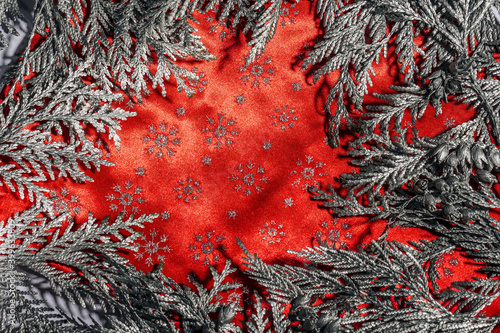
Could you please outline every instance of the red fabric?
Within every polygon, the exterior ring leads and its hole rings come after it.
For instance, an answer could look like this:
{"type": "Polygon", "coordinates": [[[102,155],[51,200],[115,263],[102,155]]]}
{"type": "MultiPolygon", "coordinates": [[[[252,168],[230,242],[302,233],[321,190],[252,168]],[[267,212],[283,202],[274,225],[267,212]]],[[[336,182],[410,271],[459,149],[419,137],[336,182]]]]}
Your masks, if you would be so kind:
{"type": "MultiPolygon", "coordinates": [[[[137,253],[130,256],[131,263],[148,272],[164,257],[164,274],[180,282],[187,282],[187,273],[194,271],[202,279],[207,278],[209,271],[202,261],[220,265],[229,258],[240,269],[243,253],[236,243],[236,237],[240,238],[250,251],[257,254],[267,263],[294,261],[295,256],[286,253],[287,249],[298,250],[315,243],[314,237],[318,235],[324,239],[329,232],[339,235],[339,240],[352,249],[379,237],[385,226],[385,222],[369,222],[363,218],[335,219],[303,188],[307,185],[334,183],[334,177],[353,169],[346,154],[348,135],[341,137],[341,148],[332,149],[326,144],[324,106],[329,89],[335,81],[334,74],[313,84],[312,78],[300,68],[297,56],[321,33],[308,2],[301,2],[282,19],[275,35],[258,61],[260,67],[245,66],[245,56],[249,51],[247,38],[241,34],[233,37],[229,31],[208,20],[213,14],[197,15],[201,39],[218,60],[207,62],[186,62],[181,65],[190,68],[202,76],[200,82],[191,82],[198,92],[190,98],[184,93],[178,93],[174,84],[168,86],[167,97],[162,97],[161,92],[150,88],[151,93],[142,104],[132,106],[137,115],[122,124],[120,151],[102,141],[114,166],[88,173],[95,181],[80,185],[66,179],[50,183],[56,206],[72,209],[77,222],[85,221],[89,209],[95,217],[116,216],[125,206],[128,217],[132,207],[138,208],[136,214],[165,213],[146,226],[144,238],[137,241],[137,253]],[[165,140],[180,139],[179,145],[169,143],[166,147],[176,149],[170,157],[162,146],[163,158],[155,157],[165,140]],[[254,179],[245,196],[246,185],[243,178],[250,170],[254,179]],[[187,184],[193,186],[187,203],[184,188],[187,184]],[[217,131],[227,131],[220,138],[221,146],[217,149],[217,131]],[[229,37],[221,41],[220,34],[224,30],[229,37]],[[207,137],[214,136],[212,143],[207,143],[207,137]],[[249,75],[250,80],[246,84],[243,79],[249,75]],[[132,200],[132,205],[119,204],[132,200]],[[176,135],[168,135],[173,127],[176,135]],[[234,188],[243,185],[239,192],[234,188]],[[152,146],[152,154],[146,151],[152,146]],[[140,175],[141,167],[146,174],[140,175]]],[[[448,104],[438,119],[429,111],[418,124],[422,135],[431,135],[469,119],[474,111],[448,104]]],[[[477,267],[457,252],[444,255],[438,271],[444,277],[440,283],[443,288],[456,280],[470,279],[477,267]]],[[[398,76],[394,56],[377,64],[371,91],[387,93],[398,76]]],[[[419,229],[394,230],[390,234],[390,239],[403,241],[435,238],[429,233],[419,229]]],[[[4,193],[2,217],[28,205],[10,194],[4,193]]],[[[500,314],[496,302],[485,311],[485,315],[500,314]]],[[[366,103],[378,102],[375,98],[367,97],[366,103]]],[[[120,107],[127,108],[127,98],[120,107]]]]}

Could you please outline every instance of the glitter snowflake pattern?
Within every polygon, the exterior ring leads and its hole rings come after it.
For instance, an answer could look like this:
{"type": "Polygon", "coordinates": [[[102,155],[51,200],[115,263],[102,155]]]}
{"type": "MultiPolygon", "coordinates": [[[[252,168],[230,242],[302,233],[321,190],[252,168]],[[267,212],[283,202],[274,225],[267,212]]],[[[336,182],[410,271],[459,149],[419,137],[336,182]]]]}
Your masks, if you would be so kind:
{"type": "Polygon", "coordinates": [[[256,166],[252,161],[248,161],[244,167],[241,163],[236,169],[238,172],[237,174],[233,174],[228,178],[232,181],[238,183],[234,187],[237,193],[242,190],[245,196],[249,196],[255,192],[259,193],[263,190],[262,183],[266,183],[269,179],[263,175],[265,174],[265,170],[263,166],[256,166]]]}
{"type": "Polygon", "coordinates": [[[269,141],[265,141],[263,144],[263,149],[266,150],[270,150],[268,149],[272,148],[271,142],[269,141]]]}
{"type": "Polygon", "coordinates": [[[227,119],[224,113],[218,113],[217,118],[211,117],[207,117],[207,121],[208,125],[200,130],[205,134],[205,143],[209,145],[213,144],[216,150],[218,150],[225,146],[228,147],[232,146],[234,143],[234,138],[240,134],[239,130],[235,128],[236,120],[232,117],[227,119]]]}
{"type": "Polygon", "coordinates": [[[285,130],[288,128],[292,129],[295,125],[294,122],[296,122],[298,118],[295,114],[295,110],[293,108],[289,108],[287,105],[283,105],[282,108],[275,108],[274,110],[276,114],[271,115],[269,116],[273,121],[273,122],[272,126],[281,128],[281,130],[285,130]]]}
{"type": "Polygon", "coordinates": [[[215,18],[209,13],[207,13],[205,18],[206,22],[210,23],[210,27],[209,32],[211,34],[217,34],[219,39],[223,41],[229,38],[230,37],[235,37],[237,36],[237,32],[235,28],[229,27],[226,26],[226,20],[220,21],[215,18]]]}
{"type": "Polygon", "coordinates": [[[261,228],[259,232],[262,236],[263,234],[262,241],[268,242],[270,244],[275,244],[280,242],[285,235],[285,232],[282,230],[284,225],[280,224],[278,226],[274,220],[269,223],[266,222],[263,226],[263,230],[261,228]]]}
{"type": "Polygon", "coordinates": [[[146,202],[146,200],[141,196],[143,191],[141,187],[137,187],[132,184],[129,180],[123,186],[119,185],[115,185],[113,189],[115,193],[108,194],[106,197],[107,201],[111,202],[109,209],[114,212],[115,212],[122,208],[120,212],[123,212],[125,215],[129,213],[129,208],[131,213],[138,213],[139,211],[138,205],[146,202]]]}
{"type": "Polygon", "coordinates": [[[154,154],[158,160],[162,160],[166,154],[168,156],[173,156],[176,152],[174,146],[180,146],[180,139],[176,137],[178,133],[177,127],[173,126],[169,128],[165,122],[161,122],[158,126],[150,125],[148,130],[149,134],[144,135],[142,138],[143,143],[147,144],[146,151],[150,156],[154,154]]]}
{"type": "Polygon", "coordinates": [[[286,2],[285,6],[282,8],[280,13],[281,21],[280,23],[283,27],[287,24],[293,24],[296,22],[296,18],[299,14],[299,10],[293,10],[296,5],[295,1],[294,3],[286,2]]]}
{"type": "Polygon", "coordinates": [[[70,212],[69,220],[74,220],[74,216],[78,215],[81,210],[81,206],[79,204],[79,197],[74,195],[70,195],[69,191],[64,187],[57,190],[52,190],[48,193],[50,198],[53,202],[53,206],[54,212],[58,215],[70,212]]]}
{"type": "Polygon", "coordinates": [[[188,82],[191,87],[198,90],[198,92],[203,92],[208,84],[205,73],[203,71],[199,71],[196,67],[191,70],[191,72],[198,75],[199,79],[200,80],[189,80],[188,82]]]}
{"type": "Polygon", "coordinates": [[[235,97],[235,102],[239,105],[243,105],[241,104],[245,103],[246,100],[244,96],[243,95],[239,95],[235,97]]]}
{"type": "Polygon", "coordinates": [[[444,124],[447,130],[448,129],[449,129],[455,126],[455,120],[452,118],[447,118],[444,122],[444,124]]]}
{"type": "Polygon", "coordinates": [[[156,230],[153,229],[148,236],[141,236],[135,244],[130,247],[135,253],[136,251],[135,257],[140,260],[145,258],[145,261],[148,266],[152,266],[152,265],[165,259],[165,253],[171,253],[171,248],[166,244],[168,237],[165,235],[161,235],[161,237],[157,238],[158,234],[156,230]]]}
{"type": "Polygon", "coordinates": [[[333,248],[338,249],[347,249],[347,241],[353,237],[353,233],[346,231],[350,228],[350,224],[346,221],[341,222],[336,218],[329,221],[321,221],[321,230],[316,231],[314,235],[314,239],[320,246],[333,248]]]}
{"type": "Polygon", "coordinates": [[[319,187],[320,185],[318,178],[328,175],[323,169],[324,164],[321,160],[315,161],[313,156],[305,156],[305,160],[296,160],[296,167],[289,173],[295,178],[291,183],[296,187],[301,186],[303,190],[308,190],[312,186],[319,187]]]}
{"type": "Polygon", "coordinates": [[[215,230],[210,230],[204,235],[200,234],[196,234],[194,238],[194,242],[189,245],[188,249],[193,253],[192,257],[194,261],[202,261],[204,266],[211,264],[213,264],[220,261],[221,259],[220,253],[224,252],[225,248],[222,242],[224,239],[224,235],[220,234],[215,236],[215,230]]]}
{"type": "Polygon", "coordinates": [[[199,181],[189,178],[186,180],[181,180],[177,183],[179,184],[174,189],[177,193],[177,197],[178,199],[182,199],[186,202],[189,202],[198,198],[198,196],[202,191],[199,181]]]}
{"type": "MultiPolygon", "coordinates": [[[[256,57],[256,61],[245,66],[240,66],[240,71],[244,74],[241,78],[245,84],[250,82],[253,88],[260,88],[261,84],[269,85],[271,81],[269,77],[274,75],[276,71],[272,65],[272,57],[266,56],[263,60],[262,55],[256,57]]],[[[247,64],[248,60],[248,56],[244,56],[244,64],[247,64]]]]}
{"type": "Polygon", "coordinates": [[[454,272],[454,270],[450,267],[455,267],[459,264],[457,263],[459,262],[457,258],[448,258],[454,253],[452,249],[450,252],[446,252],[441,255],[436,261],[436,268],[442,268],[443,272],[444,275],[448,278],[453,276],[454,272]]]}

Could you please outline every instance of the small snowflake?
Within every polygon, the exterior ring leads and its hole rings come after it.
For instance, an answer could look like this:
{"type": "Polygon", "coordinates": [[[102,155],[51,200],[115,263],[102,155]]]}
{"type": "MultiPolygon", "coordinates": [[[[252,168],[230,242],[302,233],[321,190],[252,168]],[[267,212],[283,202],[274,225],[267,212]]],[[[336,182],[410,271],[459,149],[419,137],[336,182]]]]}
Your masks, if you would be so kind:
{"type": "Polygon", "coordinates": [[[254,189],[259,194],[262,190],[261,184],[267,182],[268,178],[264,176],[265,170],[263,166],[256,167],[256,165],[252,161],[248,161],[245,167],[240,164],[237,168],[238,174],[233,174],[228,178],[232,181],[238,184],[233,188],[238,192],[243,189],[244,196],[248,196],[251,195],[254,189]]]}
{"type": "Polygon", "coordinates": [[[181,180],[178,182],[179,186],[175,187],[174,190],[178,193],[177,196],[178,199],[184,199],[185,202],[190,202],[191,200],[195,200],[198,198],[198,194],[201,193],[202,189],[201,189],[199,181],[188,178],[187,181],[181,180]]]}
{"type": "Polygon", "coordinates": [[[269,150],[272,146],[270,141],[265,141],[263,144],[263,149],[265,150],[269,150]]]}
{"type": "Polygon", "coordinates": [[[453,251],[445,253],[443,253],[436,261],[436,268],[442,268],[443,270],[443,274],[447,277],[452,277],[454,273],[454,269],[453,271],[450,266],[457,266],[459,262],[457,258],[454,258],[448,259],[449,255],[453,255],[453,251]]]}
{"type": "Polygon", "coordinates": [[[146,201],[141,195],[143,191],[141,187],[137,187],[133,185],[134,184],[127,180],[123,186],[119,185],[114,185],[113,190],[117,193],[117,197],[113,194],[109,194],[106,196],[106,200],[111,202],[109,209],[114,212],[118,211],[121,206],[122,208],[120,212],[123,212],[125,215],[129,213],[128,209],[129,207],[132,213],[138,213],[139,211],[137,204],[142,204],[146,202],[146,201]]]}
{"type": "Polygon", "coordinates": [[[321,246],[333,248],[338,249],[347,249],[347,241],[353,237],[353,234],[350,232],[345,232],[350,228],[350,224],[346,221],[339,223],[339,219],[332,219],[329,221],[325,220],[321,221],[321,230],[315,232],[314,237],[317,243],[321,246]]]}
{"type": "Polygon", "coordinates": [[[228,119],[226,117],[223,113],[218,113],[217,120],[212,117],[207,117],[208,125],[200,130],[205,134],[205,143],[211,145],[209,144],[214,144],[215,149],[218,150],[225,146],[229,147],[233,145],[234,141],[232,140],[240,133],[238,129],[234,128],[235,123],[236,125],[236,120],[232,117],[228,119]]]}
{"type": "Polygon", "coordinates": [[[180,107],[176,109],[176,112],[177,116],[181,117],[185,115],[186,109],[184,107],[180,107]]]}
{"type": "Polygon", "coordinates": [[[444,122],[444,124],[447,129],[451,128],[455,126],[455,120],[452,118],[447,118],[444,122]]]}
{"type": "Polygon", "coordinates": [[[155,154],[155,157],[159,160],[163,159],[165,155],[169,156],[173,156],[177,151],[172,146],[180,146],[180,139],[176,137],[178,133],[177,127],[173,126],[168,130],[166,122],[161,122],[158,126],[152,125],[148,128],[149,134],[143,136],[142,139],[143,143],[148,145],[145,149],[149,156],[150,155],[155,154]]]}
{"type": "Polygon", "coordinates": [[[262,237],[262,241],[266,241],[270,244],[275,244],[280,242],[285,235],[285,232],[282,231],[283,227],[283,225],[282,224],[276,225],[276,223],[274,220],[269,223],[266,222],[263,227],[264,229],[260,229],[260,234],[265,235],[262,237]]]}
{"type": "Polygon", "coordinates": [[[81,210],[81,206],[79,204],[79,196],[74,195],[70,195],[69,191],[64,187],[59,189],[59,191],[55,190],[51,190],[49,193],[49,199],[53,201],[53,209],[57,215],[63,214],[69,212],[71,215],[68,220],[73,220],[75,215],[78,215],[81,210]]]}
{"type": "Polygon", "coordinates": [[[154,229],[149,233],[148,237],[144,236],[144,235],[139,238],[139,242],[131,246],[131,249],[136,252],[135,257],[140,260],[146,255],[146,259],[145,261],[148,266],[152,266],[156,262],[160,261],[161,263],[165,258],[164,252],[169,253],[171,252],[171,248],[166,245],[167,236],[163,235],[158,239],[155,238],[159,235],[158,234],[154,229]]]}
{"type": "Polygon", "coordinates": [[[203,156],[202,159],[202,163],[205,165],[210,165],[212,162],[212,160],[210,156],[203,156]]]}
{"type": "Polygon", "coordinates": [[[272,58],[267,56],[262,60],[262,55],[258,55],[253,63],[249,63],[249,56],[244,56],[244,66],[240,66],[240,72],[244,72],[245,75],[241,78],[245,84],[251,81],[251,86],[254,88],[260,88],[260,84],[262,83],[266,85],[269,85],[271,81],[269,77],[275,74],[275,68],[271,66],[272,58]]]}
{"type": "Polygon", "coordinates": [[[302,89],[301,86],[300,82],[296,82],[292,84],[292,87],[294,91],[300,91],[302,89]]]}
{"type": "Polygon", "coordinates": [[[171,216],[169,211],[165,211],[161,213],[161,219],[164,220],[168,220],[171,216]]]}
{"type": "Polygon", "coordinates": [[[320,184],[317,178],[322,177],[328,174],[322,170],[324,165],[324,163],[319,160],[314,162],[314,156],[308,155],[310,156],[305,156],[305,160],[297,160],[296,163],[297,167],[289,173],[296,177],[292,183],[296,187],[302,185],[303,190],[308,190],[312,186],[319,187],[320,184]]]}
{"type": "Polygon", "coordinates": [[[294,202],[292,198],[291,197],[289,198],[285,198],[284,201],[285,208],[290,207],[295,204],[294,203],[294,202]]]}
{"type": "Polygon", "coordinates": [[[140,177],[142,177],[146,174],[146,170],[142,167],[137,167],[139,168],[134,169],[136,175],[140,177]]]}
{"type": "Polygon", "coordinates": [[[239,105],[243,104],[246,100],[244,96],[243,95],[239,95],[235,97],[235,102],[239,105]]]}
{"type": "Polygon", "coordinates": [[[288,128],[292,128],[294,127],[294,123],[298,118],[295,114],[295,110],[285,105],[283,105],[281,109],[279,108],[275,108],[274,112],[278,115],[270,115],[269,117],[274,121],[272,125],[276,127],[280,127],[282,130],[286,130],[288,128]]]}
{"type": "Polygon", "coordinates": [[[231,209],[231,211],[230,209],[227,213],[228,218],[235,219],[237,217],[237,213],[236,211],[231,209]]]}
{"type": "Polygon", "coordinates": [[[215,236],[215,230],[210,230],[204,235],[200,234],[196,234],[194,238],[194,242],[187,247],[193,253],[192,257],[194,261],[202,261],[205,266],[220,261],[221,257],[219,253],[224,252],[224,245],[221,243],[224,239],[224,235],[220,234],[215,236]]]}

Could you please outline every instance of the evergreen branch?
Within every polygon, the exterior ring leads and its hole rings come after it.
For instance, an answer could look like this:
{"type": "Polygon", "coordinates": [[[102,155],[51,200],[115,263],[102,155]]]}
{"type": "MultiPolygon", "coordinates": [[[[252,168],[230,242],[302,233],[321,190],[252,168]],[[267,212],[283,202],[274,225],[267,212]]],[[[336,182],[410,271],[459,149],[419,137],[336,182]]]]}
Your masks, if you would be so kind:
{"type": "MultiPolygon", "coordinates": [[[[245,259],[254,279],[266,286],[270,270],[277,276],[274,281],[285,280],[296,288],[288,290],[288,299],[292,299],[289,317],[292,322],[299,321],[297,328],[347,332],[355,331],[366,332],[400,331],[411,332],[419,332],[423,330],[431,332],[468,332],[473,331],[490,332],[500,320],[496,317],[484,318],[475,317],[479,309],[484,307],[485,303],[480,304],[481,294],[491,293],[492,284],[472,284],[471,289],[482,288],[473,301],[465,300],[465,304],[458,298],[448,292],[442,298],[451,298],[454,303],[459,303],[459,311],[451,312],[443,306],[429,288],[429,282],[423,267],[429,257],[421,253],[429,244],[419,243],[418,249],[396,242],[386,242],[379,244],[373,241],[370,246],[357,252],[347,250],[322,247],[307,248],[300,252],[290,251],[308,262],[307,268],[264,264],[255,257],[251,257],[241,242],[239,244],[247,255],[245,259]],[[478,305],[468,310],[468,303],[478,305]],[[295,293],[298,288],[299,296],[295,293]]],[[[268,287],[271,294],[278,284],[268,287]]],[[[428,253],[434,253],[435,246],[431,245],[428,253]]],[[[470,284],[464,283],[455,285],[465,288],[470,284]]],[[[437,241],[441,249],[446,249],[437,241]]]]}

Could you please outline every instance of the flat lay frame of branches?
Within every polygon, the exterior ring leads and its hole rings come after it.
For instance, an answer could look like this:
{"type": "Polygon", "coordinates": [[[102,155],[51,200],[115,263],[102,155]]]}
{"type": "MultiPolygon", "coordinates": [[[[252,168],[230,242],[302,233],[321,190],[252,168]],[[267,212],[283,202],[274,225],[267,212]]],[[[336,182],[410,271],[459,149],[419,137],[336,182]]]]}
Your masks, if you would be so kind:
{"type": "MultiPolygon", "coordinates": [[[[339,76],[327,97],[325,128],[331,148],[339,147],[340,126],[343,122],[355,137],[347,150],[359,172],[341,175],[328,189],[312,188],[311,196],[338,217],[363,216],[388,222],[383,236],[356,251],[323,245],[290,252],[305,260],[302,266],[266,264],[239,240],[248,269],[244,272],[261,287],[253,293],[252,313],[246,323],[237,318],[241,310],[236,304],[221,302],[219,296],[242,286],[227,279],[236,270],[228,260],[221,272],[212,267],[213,287],[207,288],[192,278],[193,287],[184,286],[163,275],[161,265],[147,275],[128,264],[119,252],[140,236],[139,230],[158,215],[98,220],[92,216],[75,230],[65,214],[56,215],[42,183],[64,177],[80,183],[91,180],[83,168],[99,171],[102,166],[111,166],[96,143],[84,133],[88,126],[105,135],[120,148],[120,122],[137,115],[114,105],[125,98],[137,103],[149,94],[147,83],[166,96],[165,83],[174,81],[180,93],[196,93],[185,81],[200,79],[177,62],[181,59],[213,60],[194,28],[194,12],[214,11],[219,21],[249,36],[247,64],[262,54],[277,29],[280,12],[287,0],[169,0],[152,2],[145,0],[114,1],[97,0],[35,1],[33,25],[25,51],[3,76],[0,121],[0,181],[21,199],[29,198],[33,206],[0,223],[0,277],[0,325],[5,332],[244,332],[491,332],[500,321],[500,317],[482,317],[478,314],[500,296],[500,233],[493,212],[500,207],[497,185],[500,165],[499,66],[496,56],[500,42],[500,25],[495,15],[497,0],[359,0],[347,1],[319,0],[313,3],[324,32],[303,60],[303,68],[311,72],[315,81],[336,72],[339,76]],[[28,270],[47,278],[53,291],[74,303],[102,312],[106,323],[82,321],[31,296],[28,270]],[[439,277],[436,267],[439,255],[458,248],[479,265],[478,271],[488,278],[457,282],[442,291],[436,282],[439,277]],[[439,118],[444,103],[466,104],[476,112],[472,119],[431,138],[419,135],[418,120],[431,109],[439,118]],[[403,82],[391,88],[395,93],[374,95],[382,102],[373,106],[364,103],[378,60],[395,53],[403,82]],[[385,239],[392,227],[410,227],[426,229],[438,237],[434,240],[405,244],[385,239]],[[411,118],[411,127],[403,121],[404,116],[411,118]]],[[[16,33],[12,21],[24,20],[16,0],[4,0],[0,5],[0,43],[7,44],[6,34],[16,33]]]]}

